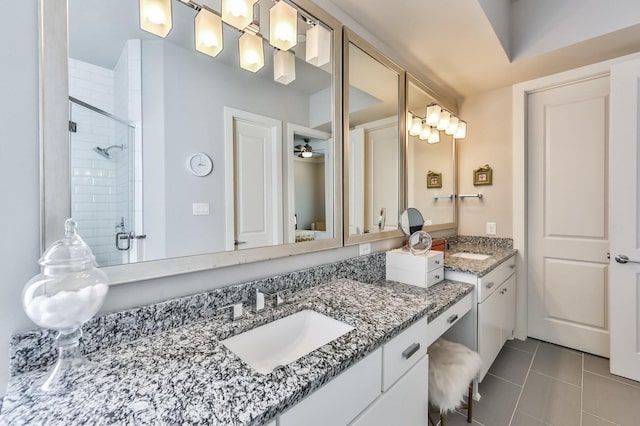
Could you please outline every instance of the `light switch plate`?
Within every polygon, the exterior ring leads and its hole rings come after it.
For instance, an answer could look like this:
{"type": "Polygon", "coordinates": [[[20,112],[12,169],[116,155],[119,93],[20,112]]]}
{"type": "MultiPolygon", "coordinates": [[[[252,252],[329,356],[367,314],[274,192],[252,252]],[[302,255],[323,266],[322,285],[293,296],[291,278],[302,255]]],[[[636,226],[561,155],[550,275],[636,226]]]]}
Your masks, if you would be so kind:
{"type": "Polygon", "coordinates": [[[210,213],[210,204],[208,203],[193,203],[192,206],[193,214],[194,216],[199,215],[209,215],[210,213]]]}
{"type": "Polygon", "coordinates": [[[363,255],[370,254],[371,252],[371,244],[369,243],[361,243],[363,244],[359,244],[359,255],[363,255]]]}
{"type": "Polygon", "coordinates": [[[486,234],[489,235],[496,235],[497,231],[496,230],[496,223],[494,222],[487,222],[486,225],[486,234]]]}

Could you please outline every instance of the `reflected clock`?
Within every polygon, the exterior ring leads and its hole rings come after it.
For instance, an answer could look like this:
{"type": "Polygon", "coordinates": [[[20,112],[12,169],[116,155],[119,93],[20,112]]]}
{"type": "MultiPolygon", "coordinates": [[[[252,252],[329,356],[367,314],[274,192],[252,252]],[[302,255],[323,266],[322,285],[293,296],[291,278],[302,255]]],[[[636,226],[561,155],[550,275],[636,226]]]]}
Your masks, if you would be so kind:
{"type": "Polygon", "coordinates": [[[212,172],[213,168],[213,161],[207,154],[199,152],[194,154],[189,158],[188,163],[189,170],[196,176],[201,177],[207,176],[212,172]]]}

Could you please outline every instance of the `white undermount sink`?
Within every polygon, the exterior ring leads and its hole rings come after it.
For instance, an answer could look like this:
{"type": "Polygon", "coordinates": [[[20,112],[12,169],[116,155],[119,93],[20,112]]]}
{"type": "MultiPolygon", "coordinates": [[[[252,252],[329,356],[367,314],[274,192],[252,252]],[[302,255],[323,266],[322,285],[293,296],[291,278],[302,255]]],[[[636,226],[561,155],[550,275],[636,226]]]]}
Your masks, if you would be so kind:
{"type": "Polygon", "coordinates": [[[311,310],[304,310],[232,337],[222,341],[223,344],[258,372],[262,374],[269,374],[278,367],[286,365],[292,362],[354,329],[352,326],[311,310]]]}
{"type": "Polygon", "coordinates": [[[452,255],[451,256],[451,257],[455,257],[473,260],[485,260],[489,258],[491,256],[487,255],[480,254],[465,252],[460,252],[452,255]]]}

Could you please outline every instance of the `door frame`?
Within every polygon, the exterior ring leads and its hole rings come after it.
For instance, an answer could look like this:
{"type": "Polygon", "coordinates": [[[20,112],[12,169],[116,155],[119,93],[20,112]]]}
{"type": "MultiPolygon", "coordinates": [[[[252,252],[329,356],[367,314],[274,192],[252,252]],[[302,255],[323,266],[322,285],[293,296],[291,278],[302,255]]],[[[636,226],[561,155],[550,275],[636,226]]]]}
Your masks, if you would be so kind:
{"type": "MultiPolygon", "coordinates": [[[[236,119],[271,128],[272,139],[280,148],[282,144],[282,121],[264,116],[225,106],[224,111],[224,135],[225,187],[225,251],[235,251],[235,210],[236,206],[235,199],[235,187],[234,130],[234,123],[236,119]]],[[[276,189],[277,199],[273,204],[275,223],[274,233],[278,241],[282,243],[282,176],[282,152],[273,152],[273,169],[280,184],[276,189]]]]}
{"type": "Polygon", "coordinates": [[[517,296],[516,305],[516,326],[514,332],[515,337],[526,340],[528,333],[528,280],[527,248],[528,240],[527,229],[528,225],[527,208],[528,189],[527,184],[527,111],[528,95],[535,92],[571,84],[583,81],[610,75],[611,65],[640,57],[638,53],[629,55],[536,79],[516,84],[512,88],[512,151],[513,173],[512,189],[513,207],[513,244],[516,251],[517,296]]]}

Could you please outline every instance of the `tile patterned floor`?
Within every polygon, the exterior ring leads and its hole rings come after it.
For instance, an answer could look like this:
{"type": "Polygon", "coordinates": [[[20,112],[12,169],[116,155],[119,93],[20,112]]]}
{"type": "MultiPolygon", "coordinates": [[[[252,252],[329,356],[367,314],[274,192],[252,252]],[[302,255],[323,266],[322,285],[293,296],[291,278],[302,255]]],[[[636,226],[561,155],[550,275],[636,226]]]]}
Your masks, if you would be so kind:
{"type": "MultiPolygon", "coordinates": [[[[474,403],[474,425],[493,426],[640,426],[640,383],[609,374],[609,360],[533,339],[525,341],[508,341],[479,387],[481,399],[474,403]]],[[[448,415],[447,426],[466,426],[466,411],[448,415]]]]}

